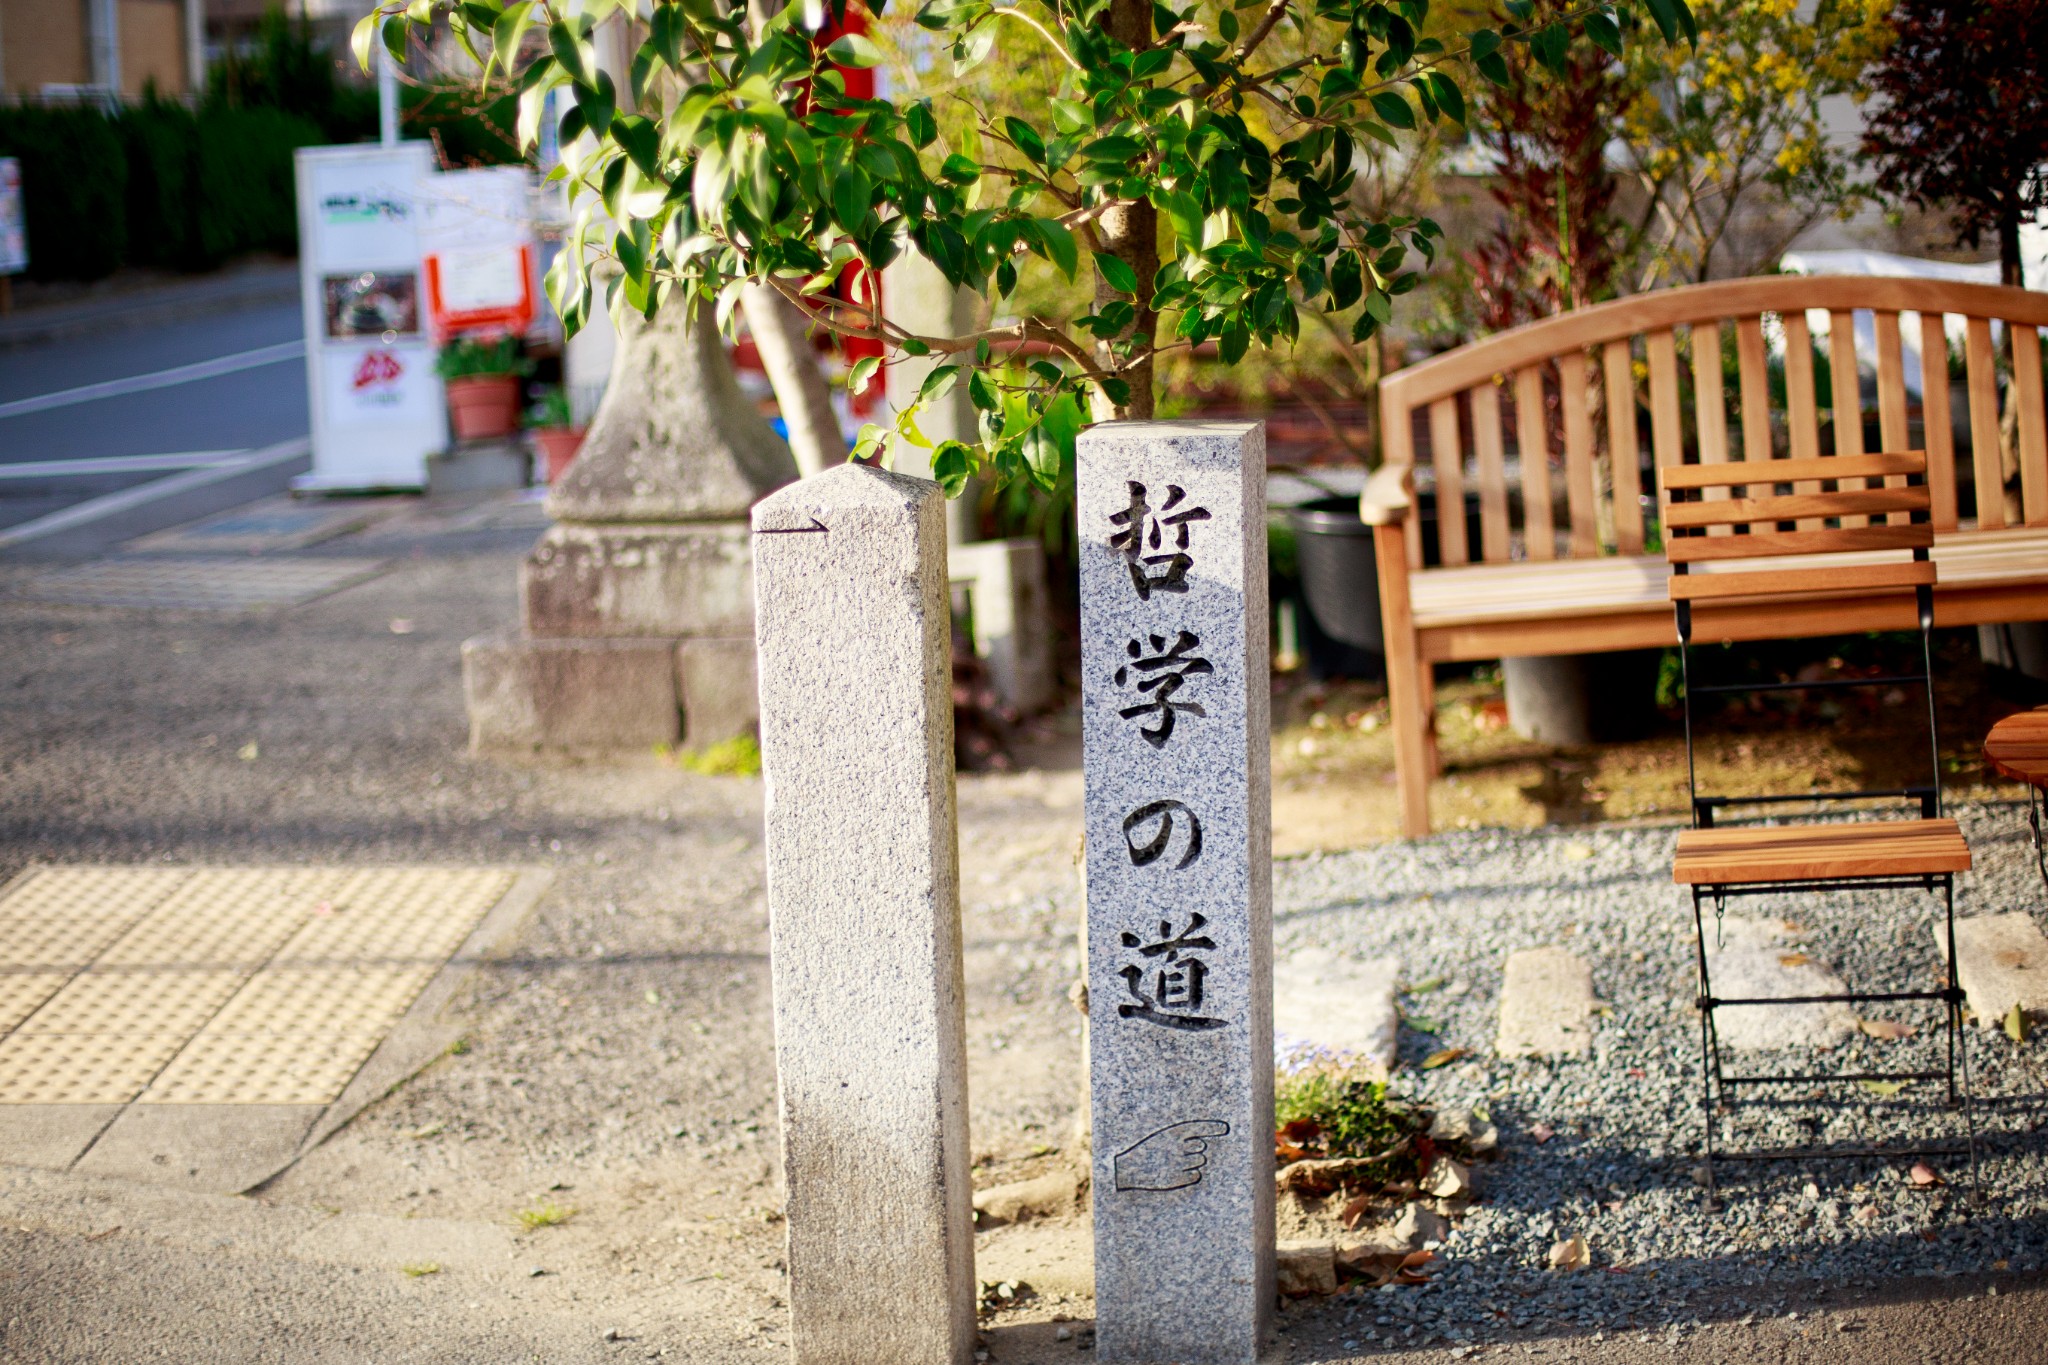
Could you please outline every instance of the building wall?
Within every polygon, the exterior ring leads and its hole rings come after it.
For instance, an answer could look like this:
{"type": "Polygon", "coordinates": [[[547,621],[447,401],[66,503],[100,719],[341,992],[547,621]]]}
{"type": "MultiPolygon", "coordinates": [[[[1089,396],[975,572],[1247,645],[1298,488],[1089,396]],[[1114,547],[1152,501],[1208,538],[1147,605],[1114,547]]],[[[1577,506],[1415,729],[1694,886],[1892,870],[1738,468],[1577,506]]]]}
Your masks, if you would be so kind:
{"type": "Polygon", "coordinates": [[[82,84],[91,81],[91,60],[84,0],[0,0],[0,81],[9,95],[32,95],[46,84],[82,84]]]}
{"type": "Polygon", "coordinates": [[[119,26],[122,94],[138,98],[152,78],[157,92],[168,97],[185,93],[188,84],[182,6],[179,0],[119,0],[119,26]]]}

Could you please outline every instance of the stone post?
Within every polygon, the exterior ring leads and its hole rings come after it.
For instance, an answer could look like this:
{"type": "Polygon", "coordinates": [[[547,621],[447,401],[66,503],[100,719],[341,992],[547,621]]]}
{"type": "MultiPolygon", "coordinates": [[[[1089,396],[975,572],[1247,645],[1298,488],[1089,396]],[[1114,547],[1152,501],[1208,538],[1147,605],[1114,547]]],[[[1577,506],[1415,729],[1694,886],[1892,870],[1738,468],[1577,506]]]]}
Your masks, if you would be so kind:
{"type": "Polygon", "coordinates": [[[766,789],[766,859],[795,1360],[801,1365],[965,1365],[974,1353],[975,1297],[954,790],[945,500],[936,483],[846,463],[777,492],[753,510],[761,742],[766,789]]]}
{"type": "Polygon", "coordinates": [[[1077,500],[1080,555],[1097,1358],[1120,1365],[1247,1365],[1257,1359],[1274,1300],[1268,637],[1263,427],[1242,422],[1105,423],[1080,437],[1077,500]]]}

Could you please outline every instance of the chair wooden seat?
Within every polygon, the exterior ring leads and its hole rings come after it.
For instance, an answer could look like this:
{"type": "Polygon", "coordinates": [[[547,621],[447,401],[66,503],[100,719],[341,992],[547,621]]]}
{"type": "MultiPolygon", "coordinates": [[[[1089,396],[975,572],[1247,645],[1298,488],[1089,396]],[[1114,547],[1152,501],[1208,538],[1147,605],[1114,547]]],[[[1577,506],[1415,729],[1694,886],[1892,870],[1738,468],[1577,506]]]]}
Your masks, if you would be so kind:
{"type": "Polygon", "coordinates": [[[1971,868],[1971,854],[1955,820],[1941,818],[1858,823],[1691,829],[1679,833],[1672,877],[1676,883],[1699,885],[1820,880],[1955,873],[1971,868]]]}

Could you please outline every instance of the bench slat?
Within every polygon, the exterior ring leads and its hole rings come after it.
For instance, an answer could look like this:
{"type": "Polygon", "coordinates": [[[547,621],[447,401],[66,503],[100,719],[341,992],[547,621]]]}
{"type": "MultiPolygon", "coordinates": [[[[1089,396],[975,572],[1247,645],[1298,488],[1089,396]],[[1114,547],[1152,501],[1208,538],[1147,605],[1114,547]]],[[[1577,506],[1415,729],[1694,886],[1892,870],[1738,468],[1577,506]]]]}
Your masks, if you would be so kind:
{"type": "Polygon", "coordinates": [[[2013,325],[2015,389],[2011,400],[2018,403],[2019,451],[2025,521],[2028,526],[2048,525],[2048,431],[2044,431],[2043,393],[2039,336],[2033,325],[2013,325]]]}
{"type": "Polygon", "coordinates": [[[1668,590],[1672,600],[1703,600],[1852,591],[1935,583],[1935,565],[1927,560],[1900,563],[1775,569],[1706,575],[1672,575],[1668,590]]]}
{"type": "Polygon", "coordinates": [[[1739,400],[1742,428],[1742,458],[1746,461],[1768,460],[1773,454],[1770,427],[1770,402],[1766,346],[1760,315],[1737,318],[1737,348],[1739,367],[1739,400]]]}
{"type": "MultiPolygon", "coordinates": [[[[1819,458],[1818,415],[1811,334],[1806,312],[1796,309],[1781,315],[1786,337],[1786,372],[1789,454],[1795,460],[1819,458]]],[[[1810,481],[1794,490],[1803,493],[1818,493],[1820,489],[1817,481],[1810,481]]],[[[1821,523],[1816,518],[1802,525],[1802,529],[1819,529],[1821,523]]]]}
{"type": "Polygon", "coordinates": [[[1958,524],[1951,408],[1947,360],[1947,343],[1943,315],[1929,310],[1920,314],[1923,397],[1923,441],[1928,457],[1928,480],[1931,496],[1931,520],[1936,530],[1955,530],[1958,524]]]}
{"type": "Polygon", "coordinates": [[[1460,441],[1456,398],[1444,398],[1431,403],[1429,413],[1433,465],[1436,473],[1436,503],[1440,561],[1447,566],[1468,563],[1469,557],[1464,510],[1463,453],[1460,441]]]}
{"type": "Polygon", "coordinates": [[[1547,426],[1544,415],[1543,378],[1541,366],[1531,366],[1515,372],[1516,424],[1524,497],[1525,546],[1531,560],[1553,560],[1556,555],[1556,531],[1550,471],[1547,426]]]}
{"type": "Polygon", "coordinates": [[[1638,442],[1631,348],[1627,341],[1610,342],[1602,349],[1612,485],[1612,501],[1617,553],[1628,555],[1641,553],[1644,545],[1640,451],[1638,442]]]}
{"type": "Polygon", "coordinates": [[[1865,455],[1773,460],[1765,469],[1752,469],[1739,462],[1721,466],[1683,466],[1662,471],[1661,476],[1665,489],[1692,489],[1717,485],[1736,486],[1793,482],[1811,485],[1811,493],[1819,493],[1820,481],[1880,475],[1908,475],[1920,473],[1926,466],[1925,452],[1899,450],[1865,455]]]}
{"type": "Polygon", "coordinates": [[[1666,524],[1673,528],[1696,528],[1791,521],[1807,516],[1840,516],[1845,529],[1868,529],[1860,514],[1897,510],[1922,511],[1928,507],[1928,493],[1924,487],[1897,489],[1882,488],[1809,495],[1794,495],[1669,504],[1665,510],[1666,524]],[[1859,517],[1856,527],[1847,525],[1852,515],[1859,517]]]}
{"type": "MultiPolygon", "coordinates": [[[[1878,396],[1881,444],[1885,450],[1905,450],[1910,444],[1902,345],[1898,313],[1890,311],[1880,311],[1875,314],[1878,396]]],[[[1891,475],[1884,480],[1887,487],[1904,487],[1907,480],[1901,475],[1891,475]]],[[[1906,513],[1893,512],[1885,518],[1891,524],[1905,524],[1909,519],[1906,513]]]]}
{"type": "Polygon", "coordinates": [[[1989,319],[1975,316],[1967,318],[1965,348],[1968,382],[1977,525],[1982,529],[1999,529],[2006,525],[1999,451],[1999,417],[1989,319]]]}
{"type": "MultiPolygon", "coordinates": [[[[1829,313],[1829,355],[1832,396],[1832,431],[1835,456],[1863,454],[1862,416],[1859,373],[1852,310],[1834,310],[1829,313]]],[[[1856,527],[1868,524],[1865,516],[1843,517],[1843,527],[1856,527]]]]}
{"type": "Polygon", "coordinates": [[[1491,563],[1506,562],[1510,557],[1510,524],[1498,392],[1494,382],[1488,381],[1470,389],[1473,436],[1481,504],[1482,554],[1485,561],[1491,563]]]}
{"type": "Polygon", "coordinates": [[[1599,545],[1593,476],[1593,438],[1585,354],[1574,349],[1557,357],[1565,444],[1566,486],[1570,524],[1570,553],[1577,557],[1589,557],[1599,554],[1599,545]]]}
{"type": "Polygon", "coordinates": [[[1756,555],[1789,555],[1927,548],[1933,546],[1933,529],[1926,525],[1895,527],[1889,525],[1851,529],[1780,532],[1753,532],[1747,536],[1715,539],[1688,537],[1674,539],[1667,544],[1667,558],[1674,563],[1692,563],[1750,557],[1756,555]]]}
{"type": "MultiPolygon", "coordinates": [[[[1729,458],[1725,388],[1721,369],[1720,328],[1718,322],[1703,321],[1691,328],[1692,364],[1694,380],[1695,422],[1698,458],[1701,464],[1725,463],[1729,458]]],[[[1724,490],[1710,489],[1705,495],[1712,500],[1729,496],[1724,490]]],[[[1731,534],[1726,529],[1713,531],[1715,535],[1731,534]]]]}

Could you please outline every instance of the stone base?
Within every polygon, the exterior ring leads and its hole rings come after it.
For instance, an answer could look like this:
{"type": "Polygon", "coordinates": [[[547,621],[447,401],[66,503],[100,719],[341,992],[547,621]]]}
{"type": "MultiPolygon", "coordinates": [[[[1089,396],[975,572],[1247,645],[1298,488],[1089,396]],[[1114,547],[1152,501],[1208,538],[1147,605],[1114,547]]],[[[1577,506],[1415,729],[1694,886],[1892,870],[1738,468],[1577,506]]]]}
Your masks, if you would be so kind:
{"type": "Polygon", "coordinates": [[[527,486],[529,479],[529,455],[524,445],[516,437],[460,443],[428,460],[428,493],[432,495],[515,489],[527,486]]]}
{"type": "Polygon", "coordinates": [[[632,749],[681,742],[691,748],[702,748],[757,731],[759,715],[753,639],[619,639],[531,638],[509,633],[468,639],[463,646],[463,672],[473,751],[632,749]]]}
{"type": "Polygon", "coordinates": [[[682,732],[676,673],[676,643],[671,639],[585,639],[525,638],[509,633],[466,640],[462,650],[465,695],[471,727],[470,750],[559,750],[644,748],[677,742],[682,732]]]}
{"type": "Polygon", "coordinates": [[[533,638],[602,637],[639,639],[699,637],[734,638],[752,635],[753,593],[749,529],[743,521],[669,524],[556,523],[542,536],[521,567],[522,623],[533,638]]]}
{"type": "Polygon", "coordinates": [[[1639,650],[1597,654],[1512,657],[1501,661],[1509,725],[1518,734],[1545,744],[1574,747],[1642,738],[1655,720],[1655,691],[1661,650],[1639,650]]]}
{"type": "MultiPolygon", "coordinates": [[[[1954,924],[1958,962],[1956,977],[1979,1026],[1988,1030],[2002,1026],[2016,1006],[2025,1016],[2048,1014],[2048,940],[2026,912],[1958,918],[1954,924]]],[[[1933,927],[1940,953],[1947,956],[1946,926],[1938,920],[1933,927]]]]}

